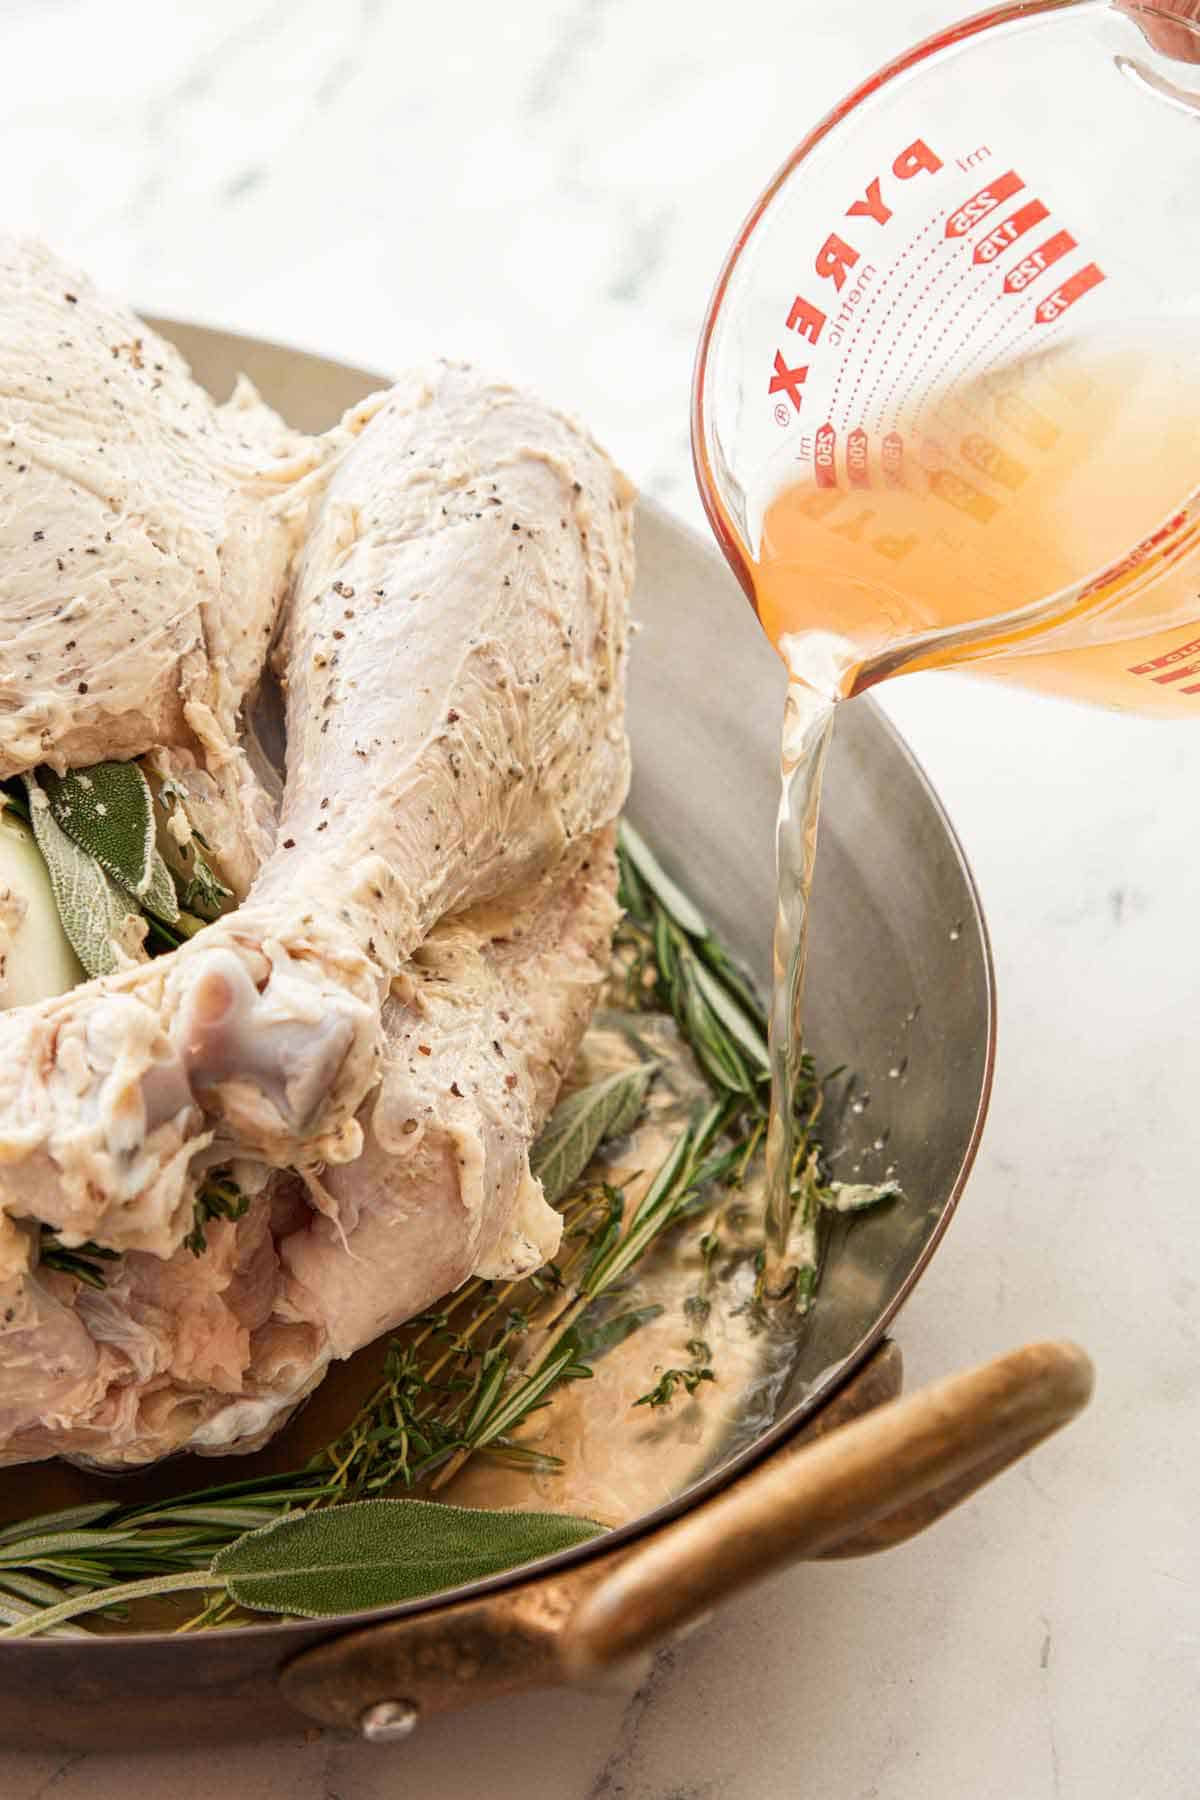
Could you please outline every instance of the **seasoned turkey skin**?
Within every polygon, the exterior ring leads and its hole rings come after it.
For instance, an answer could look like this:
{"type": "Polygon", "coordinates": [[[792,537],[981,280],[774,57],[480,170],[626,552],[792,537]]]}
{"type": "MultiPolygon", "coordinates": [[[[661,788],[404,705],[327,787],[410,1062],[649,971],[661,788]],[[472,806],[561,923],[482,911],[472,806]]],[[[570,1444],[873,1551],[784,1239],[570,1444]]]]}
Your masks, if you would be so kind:
{"type": "MultiPolygon", "coordinates": [[[[252,839],[262,813],[239,747],[239,709],[263,667],[306,510],[304,484],[324,458],[320,445],[289,431],[245,382],[226,406],[219,406],[195,383],[175,349],[38,243],[0,237],[0,778],[46,763],[60,770],[164,748],[221,777],[227,796],[245,804],[252,839]]],[[[228,846],[234,879],[251,873],[248,847],[237,839],[228,846]]]]}
{"type": "Polygon", "coordinates": [[[623,723],[627,601],[632,579],[632,491],[588,437],[535,401],[465,370],[441,364],[393,389],[342,458],[317,510],[288,612],[288,772],[276,845],[243,906],[170,956],[0,1019],[0,1211],[50,1221],[65,1239],[169,1255],[187,1233],[198,1172],[236,1157],[307,1171],[354,1160],[363,1148],[358,1108],[379,1079],[383,1052],[381,1009],[393,979],[439,917],[494,896],[548,868],[572,841],[614,819],[628,787],[628,752],[623,723]]]}
{"type": "MultiPolygon", "coordinates": [[[[287,698],[287,777],[271,854],[264,793],[251,777],[261,830],[246,831],[245,771],[233,785],[188,717],[179,738],[164,712],[159,766],[192,766],[206,806],[205,831],[242,844],[249,890],[241,905],[175,953],[0,1019],[0,1461],[64,1454],[106,1466],[129,1466],[181,1449],[252,1448],[278,1426],[329,1365],[473,1274],[521,1274],[555,1252],[559,1224],[529,1172],[528,1153],[600,990],[616,911],[611,829],[629,780],[623,710],[633,491],[584,432],[522,393],[441,363],[359,408],[327,442],[296,456],[291,493],[258,492],[258,508],[302,535],[277,661],[287,698]],[[183,1245],[205,1170],[228,1163],[253,1203],[243,1221],[210,1223],[208,1252],[197,1260],[183,1245]],[[90,1239],[123,1253],[99,1295],[36,1265],[41,1222],[72,1247],[90,1239]]],[[[86,760],[121,752],[88,741],[86,760]]],[[[209,688],[212,719],[228,700],[209,688]]]]}
{"type": "Polygon", "coordinates": [[[287,1311],[321,1326],[336,1356],[347,1356],[474,1275],[509,1280],[530,1272],[558,1253],[562,1224],[529,1171],[529,1149],[555,1100],[607,974],[617,917],[614,836],[611,828],[577,843],[541,881],[440,924],[419,949],[384,1009],[386,1052],[381,1082],[362,1111],[364,1149],[355,1161],[328,1171],[324,1184],[334,1204],[282,1246],[287,1311]]]}
{"type": "Polygon", "coordinates": [[[282,1424],[335,1358],[345,1357],[476,1274],[512,1277],[532,1270],[557,1251],[561,1223],[529,1171],[529,1150],[557,1095],[607,974],[617,909],[613,831],[607,829],[572,846],[550,873],[519,891],[436,926],[400,979],[384,1011],[386,1046],[382,1083],[364,1106],[362,1157],[327,1174],[322,1213],[295,1177],[276,1177],[257,1195],[243,1220],[208,1225],[208,1250],[198,1259],[182,1246],[166,1259],[135,1251],[108,1267],[108,1285],[99,1293],[57,1273],[33,1273],[21,1257],[1,1287],[0,1354],[0,1465],[60,1455],[98,1467],[132,1467],[186,1449],[212,1454],[256,1448],[282,1424]]]}

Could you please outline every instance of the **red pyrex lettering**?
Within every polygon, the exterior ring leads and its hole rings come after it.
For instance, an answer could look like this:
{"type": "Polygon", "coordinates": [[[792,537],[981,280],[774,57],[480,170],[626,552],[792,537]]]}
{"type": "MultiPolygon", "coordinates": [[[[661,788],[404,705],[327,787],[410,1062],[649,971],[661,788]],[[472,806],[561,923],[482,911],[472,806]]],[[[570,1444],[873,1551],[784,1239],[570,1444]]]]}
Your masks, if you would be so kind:
{"type": "Polygon", "coordinates": [[[1046,242],[1024,257],[1010,270],[1003,283],[1003,291],[1008,294],[1020,293],[1058,260],[1077,247],[1077,241],[1069,231],[1061,230],[1049,237],[1046,242]]]}
{"type": "MultiPolygon", "coordinates": [[[[1157,684],[1166,685],[1200,673],[1200,662],[1194,661],[1180,667],[1152,677],[1157,684]]],[[[1189,692],[1194,690],[1185,688],[1183,692],[1189,692]]]]}
{"type": "Polygon", "coordinates": [[[816,485],[821,488],[830,488],[837,485],[836,462],[836,433],[832,424],[826,423],[815,433],[814,468],[816,485]]]}
{"type": "Polygon", "coordinates": [[[1025,186],[1024,181],[1012,170],[987,185],[949,216],[945,229],[945,236],[949,239],[963,236],[1025,186]]]}
{"type": "Polygon", "coordinates": [[[1105,279],[1102,270],[1093,262],[1078,271],[1037,307],[1034,315],[1038,323],[1052,323],[1081,297],[1105,279]]]}
{"type": "MultiPolygon", "coordinates": [[[[1120,561],[1106,570],[1082,590],[1083,597],[1107,590],[1136,570],[1164,545],[1170,542],[1187,523],[1188,516],[1185,510],[1176,513],[1154,532],[1140,542],[1120,561]]],[[[1184,646],[1185,650],[1190,650],[1192,646],[1184,646]]]]}
{"type": "Polygon", "coordinates": [[[1200,694],[1200,684],[1188,679],[1200,672],[1200,660],[1196,660],[1200,647],[1200,638],[1194,638],[1154,658],[1129,667],[1128,672],[1135,676],[1148,677],[1157,685],[1172,685],[1178,682],[1187,683],[1176,690],[1187,695],[1200,694]]]}
{"type": "MultiPolygon", "coordinates": [[[[815,254],[813,267],[820,280],[831,282],[835,292],[840,292],[862,255],[856,243],[842,231],[831,231],[815,254]]],[[[786,395],[797,413],[801,410],[803,388],[811,364],[799,362],[794,365],[781,347],[775,350],[768,396],[786,395]]],[[[869,182],[862,197],[854,199],[845,210],[846,219],[863,220],[881,229],[886,227],[894,215],[884,191],[885,175],[879,175],[869,182]]],[[[894,158],[889,175],[897,182],[907,182],[922,173],[934,174],[943,168],[943,161],[923,139],[916,139],[894,158]]],[[[785,323],[788,329],[816,346],[828,321],[827,312],[799,294],[791,302],[785,323]]]]}
{"type": "Polygon", "coordinates": [[[1200,637],[1190,641],[1149,661],[1130,667],[1129,672],[1135,675],[1152,675],[1155,671],[1166,668],[1200,652],[1200,637]]]}
{"type": "Polygon", "coordinates": [[[977,265],[991,263],[1031,228],[1047,219],[1049,215],[1047,207],[1039,200],[1034,200],[1019,209],[983,236],[975,247],[972,261],[977,265]]]}
{"type": "Polygon", "coordinates": [[[859,427],[848,434],[846,446],[847,471],[851,485],[857,487],[866,487],[870,485],[869,472],[868,439],[865,429],[859,427]]]}

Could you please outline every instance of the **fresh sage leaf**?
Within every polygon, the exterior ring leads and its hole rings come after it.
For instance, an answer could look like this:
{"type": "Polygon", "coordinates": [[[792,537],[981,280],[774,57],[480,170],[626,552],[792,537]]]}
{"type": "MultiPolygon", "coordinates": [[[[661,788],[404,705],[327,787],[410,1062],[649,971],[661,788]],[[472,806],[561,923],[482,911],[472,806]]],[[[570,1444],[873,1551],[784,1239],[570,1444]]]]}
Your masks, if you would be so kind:
{"type": "Polygon", "coordinates": [[[645,1062],[603,1078],[572,1094],[556,1108],[536,1144],[531,1160],[532,1171],[541,1181],[549,1204],[556,1204],[581,1174],[602,1142],[631,1130],[642,1110],[648,1085],[658,1066],[656,1062],[645,1062]]]}
{"type": "Polygon", "coordinates": [[[568,1515],[477,1510],[425,1501],[380,1499],[356,1502],[286,1518],[244,1536],[213,1559],[212,1572],[238,1604],[251,1610],[305,1617],[317,1617],[395,1604],[431,1595],[504,1571],[584,1542],[602,1529],[592,1521],[568,1515]]]}
{"type": "Polygon", "coordinates": [[[174,880],[166,863],[156,847],[152,852],[150,882],[141,900],[144,909],[169,924],[176,924],[180,917],[180,907],[174,880]]]}
{"type": "Polygon", "coordinates": [[[56,823],[73,842],[92,856],[115,882],[143,902],[156,882],[155,818],[150,787],[140,767],[134,762],[105,762],[59,776],[48,770],[42,772],[42,782],[56,823]]]}
{"type": "Polygon", "coordinates": [[[234,897],[233,890],[222,882],[205,853],[210,849],[208,841],[192,822],[188,809],[189,791],[177,777],[159,778],[156,773],[150,787],[156,802],[157,841],[166,866],[172,872],[182,907],[204,923],[214,921],[234,897]],[[176,815],[186,829],[181,835],[176,832],[176,815]]]}
{"type": "Polygon", "coordinates": [[[127,896],[110,878],[96,858],[63,831],[53,813],[50,802],[33,776],[24,777],[30,808],[30,822],[49,875],[51,887],[64,931],[87,975],[94,977],[112,973],[123,965],[119,947],[131,955],[138,941],[135,914],[127,896]]]}

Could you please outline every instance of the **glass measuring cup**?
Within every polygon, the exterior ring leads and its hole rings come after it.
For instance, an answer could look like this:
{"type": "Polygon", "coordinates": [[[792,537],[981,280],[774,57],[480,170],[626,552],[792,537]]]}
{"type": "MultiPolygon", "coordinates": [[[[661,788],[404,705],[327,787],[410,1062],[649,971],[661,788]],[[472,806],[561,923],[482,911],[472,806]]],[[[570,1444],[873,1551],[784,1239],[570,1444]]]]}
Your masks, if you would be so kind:
{"type": "Polygon", "coordinates": [[[808,136],[754,206],[721,273],[703,329],[693,393],[693,446],[701,494],[717,538],[794,674],[832,696],[855,692],[903,669],[953,664],[1120,708],[1200,718],[1200,29],[1198,0],[1039,0],[1000,7],[931,38],[867,82],[808,136]]]}

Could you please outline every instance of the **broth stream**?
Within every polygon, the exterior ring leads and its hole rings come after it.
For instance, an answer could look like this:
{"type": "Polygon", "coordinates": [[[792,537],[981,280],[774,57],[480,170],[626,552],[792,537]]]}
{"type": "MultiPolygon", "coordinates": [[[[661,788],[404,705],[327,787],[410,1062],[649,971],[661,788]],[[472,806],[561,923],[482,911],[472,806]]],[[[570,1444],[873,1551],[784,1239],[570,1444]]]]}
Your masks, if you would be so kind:
{"type": "Polygon", "coordinates": [[[822,769],[836,703],[910,669],[955,668],[1123,711],[1200,719],[1200,333],[1182,321],[1176,331],[1074,342],[928,397],[881,440],[879,456],[857,451],[853,466],[816,466],[772,495],[764,510],[758,556],[750,569],[756,610],[791,675],[783,734],[772,1033],[773,1096],[767,1214],[776,1288],[782,1280],[791,1186],[790,1095],[800,1055],[800,1009],[822,769]]]}

